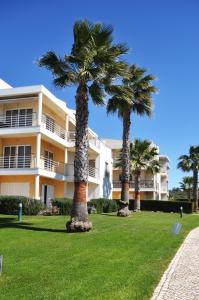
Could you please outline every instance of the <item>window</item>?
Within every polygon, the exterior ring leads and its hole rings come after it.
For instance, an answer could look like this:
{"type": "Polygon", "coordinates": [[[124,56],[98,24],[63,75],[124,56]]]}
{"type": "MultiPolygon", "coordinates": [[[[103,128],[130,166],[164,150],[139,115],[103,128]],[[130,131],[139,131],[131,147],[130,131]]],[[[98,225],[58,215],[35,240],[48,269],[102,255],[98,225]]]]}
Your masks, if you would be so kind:
{"type": "Polygon", "coordinates": [[[110,176],[109,164],[106,162],[105,163],[105,176],[108,176],[106,177],[110,176]]]}
{"type": "Polygon", "coordinates": [[[6,113],[6,126],[13,127],[17,127],[32,126],[32,118],[33,110],[31,109],[18,109],[14,110],[7,110],[6,113]]]}
{"type": "Polygon", "coordinates": [[[4,147],[4,168],[30,168],[31,164],[31,146],[26,146],[22,145],[24,146],[8,146],[4,147]]]}

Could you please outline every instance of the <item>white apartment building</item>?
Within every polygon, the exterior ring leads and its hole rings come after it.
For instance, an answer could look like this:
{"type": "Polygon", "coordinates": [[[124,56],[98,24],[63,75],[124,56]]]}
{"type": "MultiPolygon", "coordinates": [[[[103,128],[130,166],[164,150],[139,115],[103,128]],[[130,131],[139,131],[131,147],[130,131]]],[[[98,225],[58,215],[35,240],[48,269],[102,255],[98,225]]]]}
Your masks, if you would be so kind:
{"type": "MultiPolygon", "coordinates": [[[[168,180],[169,160],[167,156],[158,154],[157,160],[159,160],[161,167],[159,173],[153,175],[145,170],[142,170],[141,175],[140,185],[141,199],[148,200],[168,200],[168,180]]],[[[113,165],[112,181],[113,185],[112,192],[112,199],[120,199],[121,195],[121,184],[120,180],[121,170],[114,167],[114,163],[118,158],[120,154],[120,151],[122,147],[122,140],[116,140],[108,139],[103,141],[108,147],[112,149],[113,165]]],[[[130,182],[130,199],[134,199],[134,188],[135,186],[133,178],[130,182]]],[[[157,148],[159,153],[159,147],[152,143],[157,148]]]]}
{"type": "MultiPolygon", "coordinates": [[[[0,195],[21,195],[37,199],[41,199],[47,206],[52,198],[73,197],[74,185],[74,169],[73,165],[74,161],[75,143],[75,112],[67,107],[65,102],[55,97],[51,92],[41,85],[21,87],[13,88],[0,79],[0,195]]],[[[115,147],[113,142],[109,140],[100,140],[95,132],[89,129],[89,161],[88,194],[88,199],[101,197],[110,198],[118,198],[120,186],[119,179],[119,170],[113,169],[113,160],[120,146],[115,147]]],[[[159,158],[162,163],[162,171],[153,178],[147,176],[143,177],[145,181],[142,186],[143,198],[149,198],[166,199],[168,194],[168,178],[167,174],[168,158],[160,155],[159,158]],[[147,180],[151,180],[151,186],[146,184],[147,180]]],[[[133,197],[133,183],[131,183],[131,194],[133,197]]]]}
{"type": "MultiPolygon", "coordinates": [[[[74,171],[73,167],[75,146],[75,118],[74,111],[68,108],[65,102],[58,99],[42,85],[12,88],[8,84],[1,80],[0,83],[0,195],[21,195],[37,199],[41,199],[45,204],[49,205],[50,199],[64,197],[72,198],[74,189],[73,179],[74,171]]],[[[111,149],[106,146],[90,128],[89,131],[89,166],[88,189],[88,199],[103,197],[110,198],[112,185],[112,158],[111,149]]]]}

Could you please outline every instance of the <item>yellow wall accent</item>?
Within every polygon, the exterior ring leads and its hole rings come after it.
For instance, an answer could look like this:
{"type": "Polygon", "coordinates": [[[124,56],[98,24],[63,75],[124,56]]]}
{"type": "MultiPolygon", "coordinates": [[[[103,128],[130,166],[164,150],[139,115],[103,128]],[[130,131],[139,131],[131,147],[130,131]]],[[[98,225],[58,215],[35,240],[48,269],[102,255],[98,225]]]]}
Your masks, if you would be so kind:
{"type": "MultiPolygon", "coordinates": [[[[112,194],[112,198],[115,199],[120,199],[121,197],[121,192],[117,191],[113,191],[112,194]]],[[[141,192],[140,195],[141,200],[144,200],[146,197],[145,192],[141,192]]],[[[129,195],[129,199],[134,199],[134,192],[130,192],[129,195]]]]}
{"type": "Polygon", "coordinates": [[[29,197],[34,198],[34,176],[32,175],[24,175],[26,176],[20,175],[22,176],[0,176],[0,183],[29,183],[30,185],[29,193],[30,193],[29,197]]]}

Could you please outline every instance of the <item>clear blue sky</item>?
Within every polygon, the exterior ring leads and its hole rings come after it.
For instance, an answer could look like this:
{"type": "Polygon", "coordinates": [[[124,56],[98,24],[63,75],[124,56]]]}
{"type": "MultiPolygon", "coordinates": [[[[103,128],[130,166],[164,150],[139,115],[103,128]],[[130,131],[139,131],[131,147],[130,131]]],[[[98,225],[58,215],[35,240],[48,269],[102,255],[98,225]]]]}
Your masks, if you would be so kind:
{"type": "MultiPolygon", "coordinates": [[[[199,2],[195,0],[144,0],[125,0],[121,1],[111,0],[102,0],[98,1],[90,0],[63,1],[59,0],[54,1],[48,0],[21,1],[1,0],[0,9],[0,77],[15,87],[27,85],[43,84],[56,95],[67,102],[68,106],[74,107],[74,89],[58,90],[53,87],[51,74],[46,70],[37,68],[35,61],[50,48],[60,54],[69,53],[72,42],[72,27],[75,20],[85,18],[94,21],[101,21],[114,26],[115,41],[128,43],[131,51],[127,58],[129,62],[145,67],[158,78],[156,84],[159,89],[159,94],[154,97],[155,108],[152,119],[132,117],[132,124],[131,137],[149,138],[159,145],[162,154],[167,154],[170,158],[170,187],[178,185],[183,174],[176,167],[178,156],[187,152],[189,145],[199,144],[198,122],[199,106],[199,2]]],[[[98,108],[90,104],[89,126],[97,132],[100,137],[115,138],[121,138],[121,121],[114,117],[106,117],[105,108],[98,108]]]]}

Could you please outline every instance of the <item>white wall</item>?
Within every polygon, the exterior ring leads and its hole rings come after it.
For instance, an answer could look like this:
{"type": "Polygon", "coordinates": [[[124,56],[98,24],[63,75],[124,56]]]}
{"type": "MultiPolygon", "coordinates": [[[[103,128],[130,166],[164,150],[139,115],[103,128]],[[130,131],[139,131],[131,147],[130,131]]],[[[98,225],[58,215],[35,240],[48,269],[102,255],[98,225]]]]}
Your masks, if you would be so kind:
{"type": "Polygon", "coordinates": [[[98,158],[100,176],[100,180],[99,197],[108,198],[110,199],[112,196],[112,150],[108,147],[101,141],[100,142],[100,154],[98,158]],[[105,163],[108,163],[109,172],[109,176],[108,177],[106,173],[105,175],[105,163]]]}

